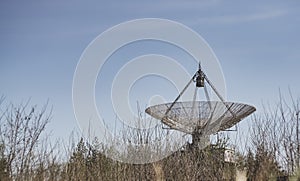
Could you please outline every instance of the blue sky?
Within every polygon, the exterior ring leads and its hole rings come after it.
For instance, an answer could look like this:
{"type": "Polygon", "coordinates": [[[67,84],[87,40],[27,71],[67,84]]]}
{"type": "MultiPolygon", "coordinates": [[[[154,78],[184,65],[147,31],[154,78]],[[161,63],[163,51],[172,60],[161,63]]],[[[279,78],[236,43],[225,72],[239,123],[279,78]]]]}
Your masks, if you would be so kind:
{"type": "MultiPolygon", "coordinates": [[[[164,18],[177,21],[191,28],[201,35],[209,44],[217,56],[221,64],[226,82],[228,100],[248,103],[256,106],[260,110],[262,101],[273,103],[278,99],[279,88],[287,95],[289,86],[296,97],[300,97],[299,71],[300,63],[300,2],[295,0],[285,1],[274,0],[270,1],[235,1],[213,0],[185,1],[172,0],[166,1],[122,1],[118,2],[106,1],[30,1],[5,1],[0,1],[0,95],[4,95],[7,101],[18,103],[31,99],[32,104],[42,105],[49,99],[54,108],[52,121],[48,127],[56,137],[63,137],[69,134],[77,126],[72,107],[72,80],[76,66],[83,51],[94,38],[110,27],[125,21],[140,18],[164,18]]],[[[145,46],[151,52],[155,52],[150,43],[145,46]]],[[[134,48],[127,50],[132,51],[131,55],[135,55],[134,48]]],[[[106,95],[100,94],[99,99],[106,95]]]]}

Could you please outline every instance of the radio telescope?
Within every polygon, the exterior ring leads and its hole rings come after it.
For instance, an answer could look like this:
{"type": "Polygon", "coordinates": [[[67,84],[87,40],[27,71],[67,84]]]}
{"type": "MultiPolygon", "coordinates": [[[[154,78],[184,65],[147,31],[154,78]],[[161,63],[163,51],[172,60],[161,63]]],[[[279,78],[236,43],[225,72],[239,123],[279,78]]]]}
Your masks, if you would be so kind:
{"type": "Polygon", "coordinates": [[[192,135],[192,139],[193,145],[199,145],[200,141],[203,141],[203,138],[207,138],[209,135],[214,134],[220,131],[225,131],[235,125],[239,122],[244,118],[255,112],[256,108],[247,104],[231,102],[226,102],[222,96],[221,96],[202,70],[199,63],[199,69],[194,75],[172,103],[161,104],[152,106],[146,108],[145,112],[154,118],[159,120],[170,129],[178,130],[184,133],[192,135]],[[187,89],[192,83],[195,83],[195,92],[193,100],[191,101],[180,102],[178,101],[187,89]],[[206,96],[207,101],[196,101],[197,88],[203,88],[206,96]],[[219,99],[219,101],[210,101],[207,86],[208,84],[219,99]]]}

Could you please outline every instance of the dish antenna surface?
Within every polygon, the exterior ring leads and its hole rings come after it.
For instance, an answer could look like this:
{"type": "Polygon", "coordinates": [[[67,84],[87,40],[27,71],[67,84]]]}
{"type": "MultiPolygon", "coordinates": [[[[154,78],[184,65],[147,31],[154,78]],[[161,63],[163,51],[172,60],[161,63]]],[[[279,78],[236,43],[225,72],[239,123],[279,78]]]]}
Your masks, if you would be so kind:
{"type": "Polygon", "coordinates": [[[252,113],[256,111],[255,107],[246,104],[231,102],[226,102],[223,97],[219,94],[217,90],[214,86],[209,80],[206,75],[202,70],[199,63],[199,70],[195,73],[187,84],[172,103],[161,104],[152,106],[146,108],[145,112],[154,118],[159,120],[170,129],[176,130],[192,135],[193,144],[197,144],[197,142],[200,142],[202,138],[207,138],[209,135],[214,134],[220,131],[225,131],[229,128],[235,125],[239,122],[244,118],[248,116],[252,113]],[[178,101],[183,94],[192,83],[195,83],[195,92],[193,100],[191,101],[180,102],[178,101]],[[198,88],[203,88],[204,90],[207,101],[196,101],[196,96],[198,88]],[[218,101],[210,101],[207,89],[208,84],[220,100],[218,101]]]}

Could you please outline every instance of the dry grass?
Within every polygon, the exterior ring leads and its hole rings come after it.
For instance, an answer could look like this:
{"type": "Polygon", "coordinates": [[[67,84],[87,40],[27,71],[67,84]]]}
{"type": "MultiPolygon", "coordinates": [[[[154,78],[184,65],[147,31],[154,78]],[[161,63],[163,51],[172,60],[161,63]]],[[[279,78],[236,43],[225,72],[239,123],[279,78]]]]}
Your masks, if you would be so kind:
{"type": "MultiPolygon", "coordinates": [[[[240,153],[236,163],[228,163],[224,161],[224,151],[228,140],[221,138],[201,151],[187,143],[183,148],[169,156],[157,162],[144,164],[129,164],[116,161],[106,157],[104,153],[112,152],[113,148],[109,148],[101,144],[95,137],[94,141],[90,142],[82,138],[76,139],[67,145],[59,143],[51,146],[50,142],[42,139],[42,135],[51,116],[51,112],[44,107],[39,110],[37,106],[29,107],[28,104],[18,106],[10,105],[0,113],[1,128],[0,159],[0,180],[120,180],[236,180],[236,169],[245,170],[249,180],[269,180],[276,179],[277,176],[292,175],[297,175],[296,172],[299,168],[299,153],[297,156],[297,151],[299,143],[295,134],[300,134],[294,130],[297,125],[298,117],[291,116],[300,111],[296,105],[289,108],[280,107],[279,116],[275,115],[274,112],[269,112],[263,117],[254,117],[254,126],[252,132],[252,141],[249,149],[244,153],[240,153]],[[277,133],[270,129],[272,126],[279,129],[277,133]],[[291,146],[291,151],[284,146],[291,146]],[[280,117],[281,122],[277,122],[280,117]]],[[[152,132],[136,129],[129,129],[120,136],[120,140],[129,140],[132,142],[140,144],[151,142],[155,138],[164,136],[164,133],[159,131],[160,127],[152,130],[152,132]]],[[[136,152],[129,146],[125,146],[127,155],[137,156],[136,152]]],[[[168,147],[162,146],[155,148],[151,148],[150,152],[163,152],[168,147]]]]}

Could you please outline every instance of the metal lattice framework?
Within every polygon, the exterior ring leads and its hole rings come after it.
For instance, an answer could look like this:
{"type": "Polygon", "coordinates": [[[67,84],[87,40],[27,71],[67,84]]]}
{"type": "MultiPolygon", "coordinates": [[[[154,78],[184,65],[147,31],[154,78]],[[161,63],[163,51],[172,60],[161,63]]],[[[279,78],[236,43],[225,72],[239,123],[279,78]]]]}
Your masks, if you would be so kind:
{"type": "Polygon", "coordinates": [[[205,73],[201,69],[200,63],[198,70],[172,103],[161,104],[149,107],[144,111],[153,117],[162,121],[166,125],[170,128],[184,132],[193,135],[194,138],[197,139],[203,135],[208,135],[213,134],[219,131],[223,131],[233,126],[256,110],[255,107],[245,104],[240,103],[226,102],[221,95],[207,77],[205,73]],[[184,102],[180,102],[178,101],[183,94],[186,90],[193,82],[196,82],[196,86],[194,98],[192,101],[184,102]],[[207,101],[196,101],[196,94],[198,88],[204,88],[205,96],[206,94],[207,101]],[[208,84],[220,100],[221,101],[210,101],[206,85],[206,83],[208,84]]]}
{"type": "Polygon", "coordinates": [[[163,104],[153,106],[149,107],[145,110],[148,114],[157,119],[161,120],[164,124],[168,126],[172,129],[178,130],[189,134],[193,134],[198,131],[206,131],[206,135],[208,133],[212,134],[219,131],[223,131],[233,126],[240,121],[255,111],[255,107],[246,104],[229,102],[213,101],[189,101],[187,102],[179,102],[163,104]],[[173,107],[170,109],[171,105],[173,107]]]}

